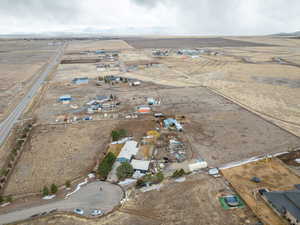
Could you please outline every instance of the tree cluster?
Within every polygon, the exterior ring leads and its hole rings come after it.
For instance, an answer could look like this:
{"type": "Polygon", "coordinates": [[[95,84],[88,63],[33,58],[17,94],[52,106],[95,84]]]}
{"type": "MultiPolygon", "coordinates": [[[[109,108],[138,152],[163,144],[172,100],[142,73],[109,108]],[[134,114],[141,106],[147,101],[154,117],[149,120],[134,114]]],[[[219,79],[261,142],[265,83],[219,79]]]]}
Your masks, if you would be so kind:
{"type": "Polygon", "coordinates": [[[99,165],[97,171],[99,175],[102,179],[106,179],[108,175],[111,170],[114,163],[116,159],[116,156],[111,152],[109,152],[104,158],[99,165]]]}
{"type": "Polygon", "coordinates": [[[126,179],[127,178],[132,177],[132,176],[134,172],[134,170],[131,164],[127,162],[125,162],[121,164],[117,169],[117,175],[120,180],[126,179]]]}

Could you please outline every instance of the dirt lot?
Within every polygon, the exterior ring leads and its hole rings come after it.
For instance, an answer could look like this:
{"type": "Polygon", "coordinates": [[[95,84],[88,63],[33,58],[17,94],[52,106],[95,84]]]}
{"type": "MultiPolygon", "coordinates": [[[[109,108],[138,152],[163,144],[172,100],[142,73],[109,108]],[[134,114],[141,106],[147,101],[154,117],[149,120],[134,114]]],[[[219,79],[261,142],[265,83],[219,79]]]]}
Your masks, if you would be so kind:
{"type": "Polygon", "coordinates": [[[175,115],[185,115],[189,121],[184,126],[184,132],[189,141],[196,156],[203,158],[208,162],[209,166],[219,166],[223,164],[267,153],[282,152],[300,146],[300,139],[289,133],[261,119],[255,115],[228,101],[223,98],[216,95],[204,88],[200,87],[192,88],[167,88],[156,91],[162,100],[162,104],[157,110],[175,115]]]}
{"type": "Polygon", "coordinates": [[[64,126],[66,125],[59,125],[39,126],[34,128],[30,142],[26,146],[18,164],[13,173],[4,194],[22,194],[26,193],[39,192],[44,185],[50,185],[53,183],[60,185],[64,184],[67,180],[71,180],[84,175],[91,171],[95,165],[97,159],[102,156],[106,145],[110,140],[110,133],[112,128],[116,123],[107,121],[105,122],[89,122],[64,126]]]}
{"type": "Polygon", "coordinates": [[[225,177],[233,187],[246,202],[248,205],[261,220],[267,224],[278,225],[286,224],[280,217],[269,208],[261,198],[261,197],[255,194],[259,188],[266,188],[271,191],[280,190],[287,190],[294,189],[294,185],[300,183],[300,177],[291,172],[288,168],[284,166],[282,162],[278,159],[274,158],[274,159],[268,161],[264,160],[250,163],[240,166],[232,168],[221,170],[225,177]],[[254,176],[258,177],[262,179],[262,183],[255,183],[249,180],[254,176]]]}
{"type": "MultiPolygon", "coordinates": [[[[239,46],[222,48],[205,48],[221,53],[216,55],[201,55],[197,58],[173,56],[156,58],[163,66],[135,71],[125,74],[127,76],[143,80],[152,81],[156,83],[175,86],[191,86],[204,85],[216,90],[225,95],[242,104],[250,110],[254,111],[269,120],[299,136],[300,136],[299,103],[299,85],[298,67],[278,62],[275,59],[279,57],[300,65],[300,51],[299,47],[300,40],[295,40],[265,37],[251,37],[247,38],[229,38],[236,40],[264,43],[270,43],[278,46],[266,47],[261,46],[243,47],[239,46]]],[[[139,53],[141,58],[150,57],[148,50],[143,51],[139,50],[134,53],[135,58],[139,53]]],[[[130,52],[127,52],[123,59],[130,58],[130,52]]]]}
{"type": "Polygon", "coordinates": [[[127,135],[130,136],[131,136],[138,140],[144,136],[146,136],[148,131],[155,129],[156,125],[155,121],[153,120],[147,120],[143,121],[137,120],[136,121],[132,120],[133,121],[120,121],[118,124],[117,128],[119,129],[123,129],[127,131],[127,135]]]}
{"type": "Polygon", "coordinates": [[[0,40],[0,64],[1,68],[0,77],[0,121],[5,118],[6,115],[18,100],[27,90],[31,84],[37,73],[54,54],[58,46],[52,46],[48,45],[48,41],[36,41],[14,40],[0,40]]]}
{"type": "MultiPolygon", "coordinates": [[[[144,83],[139,87],[117,86],[112,88],[106,87],[98,87],[92,83],[80,86],[53,84],[48,91],[43,101],[36,112],[40,122],[45,123],[50,122],[54,122],[59,115],[67,114],[71,116],[74,110],[69,107],[74,104],[84,107],[87,102],[97,95],[108,95],[112,94],[116,95],[121,103],[118,114],[134,113],[135,106],[146,104],[146,97],[160,98],[163,103],[159,106],[154,106],[152,111],[166,113],[172,115],[185,115],[189,122],[184,125],[185,134],[188,144],[192,146],[192,156],[203,158],[212,166],[219,166],[225,163],[242,160],[250,157],[268,153],[281,152],[300,146],[300,139],[252,114],[238,106],[202,87],[173,88],[168,86],[157,85],[144,83]],[[65,94],[70,94],[74,99],[69,106],[64,104],[57,102],[57,98],[65,94]]],[[[132,127],[132,132],[134,136],[139,136],[144,135],[147,130],[139,131],[139,125],[135,125],[134,120],[127,123],[124,127],[132,127]]],[[[140,119],[152,119],[149,117],[141,116],[140,119]]],[[[151,129],[155,128],[155,122],[152,126],[146,129],[151,129]]],[[[96,114],[92,114],[93,117],[97,118],[96,114]]]]}
{"type": "Polygon", "coordinates": [[[150,39],[152,38],[127,38],[129,39],[124,39],[127,43],[135,48],[139,48],[137,49],[144,48],[193,48],[216,47],[237,47],[244,46],[242,47],[251,46],[268,46],[268,44],[264,44],[245,41],[240,41],[221,38],[173,38],[169,39],[169,38],[164,39],[156,38],[150,39]]]}
{"type": "Polygon", "coordinates": [[[83,41],[75,41],[71,42],[68,46],[67,51],[81,51],[90,50],[90,51],[103,49],[108,50],[124,49],[128,49],[132,48],[132,47],[122,40],[101,40],[97,41],[93,40],[87,40],[83,41]]]}
{"type": "Polygon", "coordinates": [[[152,191],[144,193],[138,193],[135,197],[130,199],[121,209],[110,215],[101,219],[93,221],[88,221],[65,216],[59,217],[49,217],[31,222],[32,225],[45,224],[61,224],[65,225],[74,224],[106,225],[110,224],[119,225],[127,224],[144,225],[181,225],[185,224],[194,225],[198,224],[223,225],[228,224],[235,225],[254,224],[257,220],[251,211],[246,207],[241,209],[225,210],[221,207],[217,197],[223,194],[228,194],[232,193],[224,183],[222,179],[216,180],[206,175],[196,175],[188,178],[187,182],[179,183],[174,182],[167,184],[158,191],[152,191]]]}

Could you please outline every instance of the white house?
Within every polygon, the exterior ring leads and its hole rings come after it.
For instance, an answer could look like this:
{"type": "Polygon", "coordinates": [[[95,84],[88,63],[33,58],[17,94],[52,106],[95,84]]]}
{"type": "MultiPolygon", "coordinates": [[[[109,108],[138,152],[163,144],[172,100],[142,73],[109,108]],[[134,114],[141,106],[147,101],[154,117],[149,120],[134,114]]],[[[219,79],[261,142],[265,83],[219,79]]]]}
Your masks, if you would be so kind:
{"type": "Polygon", "coordinates": [[[117,158],[117,161],[122,162],[129,162],[131,160],[132,156],[134,156],[138,153],[139,149],[138,146],[138,142],[137,142],[133,140],[128,140],[130,141],[127,141],[121,150],[121,151],[117,158]]]}

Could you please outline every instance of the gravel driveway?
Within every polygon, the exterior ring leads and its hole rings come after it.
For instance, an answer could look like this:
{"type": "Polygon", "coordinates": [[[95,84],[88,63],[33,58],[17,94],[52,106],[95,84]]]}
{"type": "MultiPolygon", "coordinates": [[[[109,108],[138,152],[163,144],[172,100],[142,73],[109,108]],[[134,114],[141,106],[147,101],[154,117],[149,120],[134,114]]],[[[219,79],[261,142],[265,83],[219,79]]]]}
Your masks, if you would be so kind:
{"type": "Polygon", "coordinates": [[[16,211],[0,215],[0,223],[4,224],[26,219],[34,215],[50,211],[56,209],[59,211],[72,211],[76,208],[81,208],[86,216],[90,215],[91,211],[95,209],[99,209],[104,212],[108,212],[112,210],[116,205],[118,205],[123,196],[123,191],[119,186],[104,182],[96,181],[97,182],[90,183],[83,187],[78,191],[73,194],[66,199],[39,206],[34,207],[16,211]]]}

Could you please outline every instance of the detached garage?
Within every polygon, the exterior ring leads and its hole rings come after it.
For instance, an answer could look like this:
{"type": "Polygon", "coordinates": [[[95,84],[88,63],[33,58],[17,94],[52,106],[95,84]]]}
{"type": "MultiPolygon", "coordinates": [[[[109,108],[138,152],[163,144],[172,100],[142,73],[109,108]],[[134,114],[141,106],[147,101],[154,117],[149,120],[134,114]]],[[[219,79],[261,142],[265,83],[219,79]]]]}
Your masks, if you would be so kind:
{"type": "Polygon", "coordinates": [[[150,161],[138,160],[133,159],[131,162],[132,168],[133,166],[134,171],[138,171],[142,173],[144,173],[148,172],[149,169],[150,161]]]}

